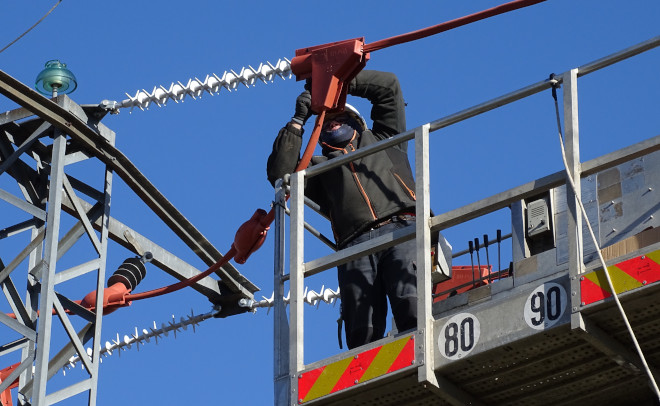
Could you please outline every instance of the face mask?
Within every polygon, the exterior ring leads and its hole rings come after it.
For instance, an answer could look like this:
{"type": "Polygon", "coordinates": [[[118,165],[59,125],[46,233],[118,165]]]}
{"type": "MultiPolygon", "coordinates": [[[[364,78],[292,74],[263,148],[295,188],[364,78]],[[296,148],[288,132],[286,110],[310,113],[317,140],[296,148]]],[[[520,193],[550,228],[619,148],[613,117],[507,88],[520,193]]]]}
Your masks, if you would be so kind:
{"type": "Polygon", "coordinates": [[[319,137],[319,141],[336,147],[342,146],[352,139],[354,131],[354,128],[347,124],[343,124],[335,130],[331,131],[322,131],[319,137]]]}

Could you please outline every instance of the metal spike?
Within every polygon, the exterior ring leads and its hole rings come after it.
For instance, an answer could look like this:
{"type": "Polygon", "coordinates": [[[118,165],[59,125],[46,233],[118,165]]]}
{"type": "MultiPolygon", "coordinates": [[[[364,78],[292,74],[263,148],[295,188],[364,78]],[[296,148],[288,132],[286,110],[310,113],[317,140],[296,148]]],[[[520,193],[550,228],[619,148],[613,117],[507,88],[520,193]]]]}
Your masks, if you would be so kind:
{"type": "Polygon", "coordinates": [[[196,77],[188,80],[187,85],[183,85],[180,81],[171,83],[169,88],[162,86],[154,86],[153,91],[149,92],[143,89],[136,92],[135,96],[125,93],[128,98],[117,104],[117,108],[125,108],[130,107],[130,112],[136,107],[143,111],[148,109],[152,102],[160,107],[166,106],[169,99],[173,100],[177,103],[183,102],[187,95],[195,100],[205,93],[212,95],[219,93],[223,87],[229,91],[236,90],[238,85],[242,84],[247,88],[255,86],[257,78],[266,84],[272,82],[276,75],[284,80],[291,77],[291,67],[288,58],[281,59],[274,65],[269,62],[260,64],[258,69],[254,69],[250,64],[247,68],[241,68],[240,74],[233,70],[225,71],[221,77],[215,74],[207,75],[203,82],[196,77]]]}
{"type": "MultiPolygon", "coordinates": [[[[140,345],[148,344],[153,337],[157,345],[159,337],[168,336],[169,332],[173,332],[176,339],[176,332],[181,329],[186,330],[188,326],[192,326],[195,332],[195,326],[206,320],[210,319],[216,314],[217,310],[215,308],[210,312],[199,315],[195,315],[192,309],[189,316],[184,317],[180,317],[178,323],[174,315],[172,315],[172,321],[166,323],[162,323],[161,328],[158,328],[155,321],[153,323],[153,328],[143,329],[140,334],[137,326],[131,336],[125,334],[122,340],[117,332],[116,337],[110,341],[106,341],[104,346],[100,347],[100,353],[105,357],[110,356],[115,349],[119,357],[121,352],[131,348],[134,345],[139,350],[140,345]]],[[[66,364],[62,367],[63,371],[74,367],[76,363],[80,361],[79,355],[71,357],[66,364]]],[[[92,352],[91,348],[87,348],[86,353],[91,358],[92,352]]]]}
{"type": "MultiPolygon", "coordinates": [[[[321,301],[330,304],[335,304],[337,299],[340,297],[340,289],[334,290],[327,288],[323,285],[318,293],[317,291],[311,290],[306,286],[303,293],[303,301],[310,305],[318,307],[321,301]]],[[[273,292],[269,298],[262,296],[262,300],[253,302],[252,308],[256,310],[256,308],[263,307],[267,308],[267,315],[270,309],[270,308],[274,306],[274,294],[273,292]]],[[[283,299],[284,303],[288,304],[290,300],[290,291],[283,299]]]]}

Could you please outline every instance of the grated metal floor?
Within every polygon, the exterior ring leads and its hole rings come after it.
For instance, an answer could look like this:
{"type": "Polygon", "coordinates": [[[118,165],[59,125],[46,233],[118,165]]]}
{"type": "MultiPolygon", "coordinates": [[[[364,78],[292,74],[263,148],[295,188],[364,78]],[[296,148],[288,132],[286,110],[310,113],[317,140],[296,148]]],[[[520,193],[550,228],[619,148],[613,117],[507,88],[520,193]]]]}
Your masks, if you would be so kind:
{"type": "MultiPolygon", "coordinates": [[[[635,405],[646,406],[657,405],[645,373],[612,352],[608,354],[592,344],[583,330],[571,330],[570,322],[560,326],[450,364],[436,371],[441,381],[446,381],[484,405],[529,406],[556,405],[602,406],[635,405]]],[[[391,405],[436,406],[467,404],[443,395],[442,384],[439,393],[417,382],[416,369],[407,373],[373,384],[354,388],[337,395],[309,403],[314,405],[385,406],[391,405]]],[[[622,303],[649,365],[654,366],[660,365],[660,303],[657,299],[660,289],[660,284],[654,284],[621,296],[622,303]]],[[[582,315],[614,341],[634,354],[634,347],[619,313],[612,299],[584,308],[582,315]]]]}

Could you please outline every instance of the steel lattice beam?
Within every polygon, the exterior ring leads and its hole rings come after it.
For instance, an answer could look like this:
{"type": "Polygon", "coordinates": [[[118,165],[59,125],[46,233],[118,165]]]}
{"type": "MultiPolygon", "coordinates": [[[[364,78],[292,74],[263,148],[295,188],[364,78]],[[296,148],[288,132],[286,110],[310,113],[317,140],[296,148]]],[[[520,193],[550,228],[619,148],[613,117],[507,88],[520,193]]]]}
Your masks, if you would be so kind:
{"type": "MultiPolygon", "coordinates": [[[[0,93],[24,107],[67,134],[84,149],[110,167],[175,233],[183,241],[209,266],[220,260],[223,256],[162,194],[140,171],[129,159],[69,110],[77,107],[65,94],[57,97],[58,104],[42,96],[4,72],[0,70],[0,93]]],[[[242,275],[231,264],[227,264],[218,271],[219,276],[230,291],[243,297],[252,299],[258,288],[242,275]]]]}

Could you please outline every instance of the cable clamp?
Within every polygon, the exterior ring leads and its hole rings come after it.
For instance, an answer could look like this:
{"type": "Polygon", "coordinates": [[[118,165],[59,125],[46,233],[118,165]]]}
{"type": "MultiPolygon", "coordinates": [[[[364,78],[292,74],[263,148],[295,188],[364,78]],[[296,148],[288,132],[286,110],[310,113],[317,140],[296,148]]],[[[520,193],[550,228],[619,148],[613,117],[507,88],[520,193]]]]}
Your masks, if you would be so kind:
{"type": "Polygon", "coordinates": [[[556,89],[561,87],[560,82],[559,80],[555,79],[556,74],[552,73],[549,76],[549,81],[552,86],[552,87],[556,89]]]}
{"type": "Polygon", "coordinates": [[[559,80],[555,79],[556,74],[552,73],[549,76],[549,81],[552,87],[552,95],[555,100],[557,100],[557,89],[561,87],[560,82],[559,80]]]}

